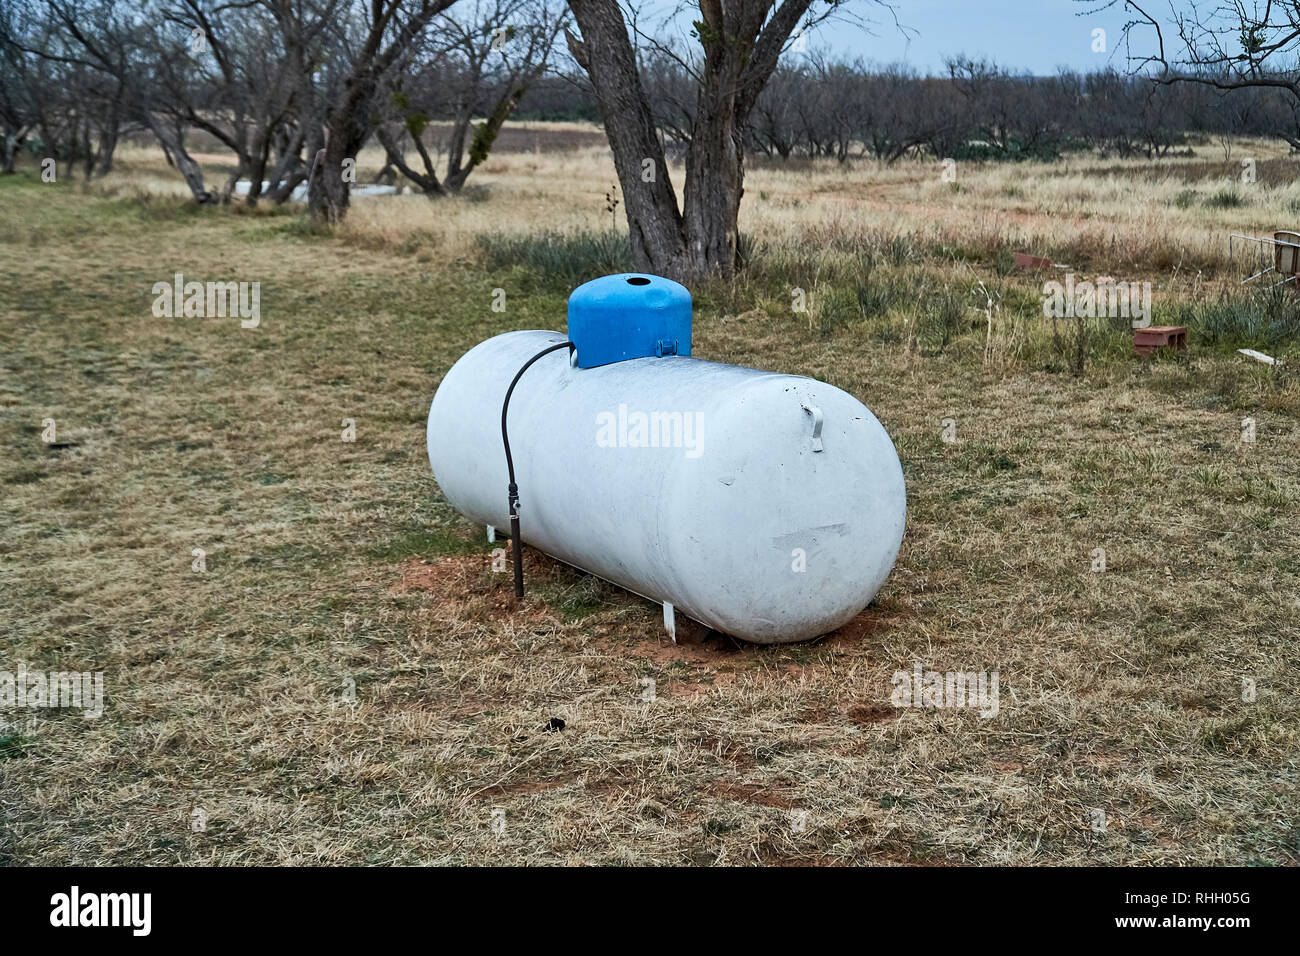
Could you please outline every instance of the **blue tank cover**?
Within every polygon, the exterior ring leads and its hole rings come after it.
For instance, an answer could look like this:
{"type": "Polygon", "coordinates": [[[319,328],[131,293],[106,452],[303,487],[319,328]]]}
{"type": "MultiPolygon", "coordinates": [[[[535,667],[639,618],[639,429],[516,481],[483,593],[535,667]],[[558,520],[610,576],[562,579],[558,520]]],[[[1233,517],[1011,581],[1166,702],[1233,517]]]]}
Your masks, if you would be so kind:
{"type": "Polygon", "coordinates": [[[691,351],[692,300],[689,291],[677,282],[653,275],[629,273],[606,276],[590,281],[575,289],[568,299],[568,338],[576,347],[578,368],[589,368],[635,358],[668,355],[690,356],[691,351]]]}

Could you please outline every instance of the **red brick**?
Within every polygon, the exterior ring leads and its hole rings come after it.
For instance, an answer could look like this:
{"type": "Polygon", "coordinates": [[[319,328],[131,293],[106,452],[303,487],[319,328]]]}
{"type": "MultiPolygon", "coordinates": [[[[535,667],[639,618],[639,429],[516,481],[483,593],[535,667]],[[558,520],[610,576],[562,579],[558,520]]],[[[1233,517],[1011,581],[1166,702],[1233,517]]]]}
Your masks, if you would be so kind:
{"type": "Polygon", "coordinates": [[[1136,353],[1143,357],[1150,357],[1157,349],[1168,347],[1182,352],[1187,349],[1187,328],[1183,326],[1153,326],[1149,327],[1134,329],[1134,348],[1136,353]]]}
{"type": "Polygon", "coordinates": [[[1013,264],[1015,268],[1043,270],[1051,269],[1053,264],[1051,260],[1046,258],[1034,256],[1018,252],[1014,253],[1013,264]]]}

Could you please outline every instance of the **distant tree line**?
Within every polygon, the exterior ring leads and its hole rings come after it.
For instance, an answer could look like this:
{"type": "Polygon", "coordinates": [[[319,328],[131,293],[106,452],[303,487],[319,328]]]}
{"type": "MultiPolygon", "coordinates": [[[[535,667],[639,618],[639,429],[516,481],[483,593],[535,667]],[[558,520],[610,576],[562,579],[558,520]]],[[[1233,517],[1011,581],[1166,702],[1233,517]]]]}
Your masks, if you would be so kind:
{"type": "Polygon", "coordinates": [[[618,178],[636,267],[683,279],[733,274],[738,261],[738,218],[747,157],[899,160],[907,156],[995,160],[1048,159],[1086,147],[1121,156],[1167,157],[1194,135],[1230,138],[1242,135],[1279,136],[1300,149],[1300,0],[1285,0],[1253,13],[1242,4],[1164,21],[1146,16],[1132,0],[1089,0],[1130,11],[1126,36],[1139,29],[1150,52],[1129,75],[1113,71],[1029,77],[984,60],[954,58],[938,77],[808,53],[809,38],[833,21],[863,22],[851,8],[882,9],[882,0],[682,0],[655,24],[656,3],[613,0],[0,0],[0,170],[11,173],[21,150],[98,177],[111,171],[117,146],[126,136],[151,136],[199,203],[232,202],[247,179],[246,202],[283,201],[305,188],[309,211],[318,219],[336,223],[347,214],[359,150],[371,143],[382,149],[387,183],[401,177],[431,198],[457,192],[489,155],[503,125],[513,116],[601,120],[618,178]],[[191,151],[199,133],[229,153],[231,172],[212,184],[191,151]],[[680,195],[665,166],[669,157],[681,162],[685,186],[680,195]]]}
{"type": "MultiPolygon", "coordinates": [[[[906,156],[995,160],[1054,159],[1074,150],[1093,149],[1119,157],[1161,158],[1184,147],[1190,136],[1225,139],[1238,136],[1278,137],[1300,152],[1300,115],[1287,92],[1263,87],[1218,90],[1207,84],[1168,85],[1111,68],[1090,73],[1068,72],[1042,77],[1020,74],[985,60],[950,58],[943,75],[922,75],[901,65],[875,66],[860,61],[815,57],[788,57],[792,62],[777,69],[758,99],[744,134],[748,150],[776,159],[827,157],[843,161],[865,158],[891,163],[906,156]]],[[[694,79],[667,55],[649,55],[641,69],[658,130],[671,148],[684,149],[695,114],[694,79]]],[[[572,76],[549,75],[536,83],[519,105],[519,118],[555,120],[598,120],[601,113],[590,89],[572,76]]]]}
{"type": "Polygon", "coordinates": [[[358,150],[372,138],[383,146],[390,170],[400,170],[418,189],[436,196],[460,189],[473,169],[485,160],[500,129],[528,88],[541,74],[568,13],[553,0],[15,0],[0,1],[0,171],[11,172],[21,149],[80,168],[88,179],[110,173],[118,143],[131,134],[151,134],[200,203],[229,202],[239,180],[250,180],[247,202],[283,201],[306,182],[312,213],[335,221],[345,213],[358,150]],[[230,152],[235,169],[222,184],[209,184],[190,151],[195,133],[202,131],[230,152]],[[433,118],[447,120],[437,141],[425,133],[433,118]]]}

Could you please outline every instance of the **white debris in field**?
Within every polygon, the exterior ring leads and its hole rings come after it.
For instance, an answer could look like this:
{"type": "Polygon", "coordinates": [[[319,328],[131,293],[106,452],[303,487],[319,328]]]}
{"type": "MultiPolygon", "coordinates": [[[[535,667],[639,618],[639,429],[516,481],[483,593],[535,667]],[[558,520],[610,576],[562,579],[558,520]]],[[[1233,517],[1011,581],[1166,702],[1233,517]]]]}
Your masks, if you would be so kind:
{"type": "MultiPolygon", "coordinates": [[[[398,195],[398,188],[394,186],[372,184],[352,185],[350,192],[352,197],[378,196],[398,195]]],[[[299,202],[305,202],[307,198],[307,183],[301,183],[293,190],[290,196],[290,201],[299,202]]],[[[247,196],[251,189],[251,183],[247,181],[237,181],[234,188],[234,194],[238,196],[247,196]]],[[[263,181],[263,193],[269,191],[270,183],[263,181]]]]}
{"type": "MultiPolygon", "coordinates": [[[[305,202],[307,197],[307,186],[305,182],[297,186],[290,195],[289,200],[296,202],[305,202]]],[[[242,180],[236,182],[233,192],[238,196],[247,196],[251,190],[251,182],[242,180]]],[[[262,191],[263,197],[270,189],[270,182],[262,181],[262,191]]]]}
{"type": "Polygon", "coordinates": [[[1275,365],[1276,361],[1274,358],[1252,349],[1238,349],[1238,353],[1268,365],[1275,365]]]}

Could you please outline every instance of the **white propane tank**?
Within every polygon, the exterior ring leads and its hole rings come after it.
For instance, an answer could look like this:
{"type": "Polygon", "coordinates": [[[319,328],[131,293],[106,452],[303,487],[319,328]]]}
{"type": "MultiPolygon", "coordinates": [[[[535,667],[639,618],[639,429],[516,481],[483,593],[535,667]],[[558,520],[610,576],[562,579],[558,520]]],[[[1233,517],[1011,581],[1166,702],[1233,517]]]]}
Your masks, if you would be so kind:
{"type": "MultiPolygon", "coordinates": [[[[862,403],[839,388],[805,377],[761,371],[671,354],[620,359],[582,368],[582,342],[575,357],[563,348],[541,358],[520,378],[510,402],[508,426],[517,482],[523,542],[560,560],[676,610],[723,633],[764,645],[808,639],[839,628],[866,607],[884,582],[895,560],[905,528],[905,483],[897,453],[885,429],[862,403]]],[[[496,336],[471,349],[446,374],[433,399],[427,426],[428,452],[434,475],[448,501],[477,524],[508,528],[508,476],[501,431],[502,403],[514,374],[541,350],[566,341],[566,335],[547,331],[517,331],[496,336]]],[[[571,302],[570,336],[577,339],[571,302]]]]}

